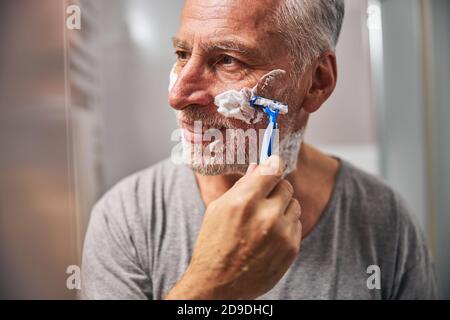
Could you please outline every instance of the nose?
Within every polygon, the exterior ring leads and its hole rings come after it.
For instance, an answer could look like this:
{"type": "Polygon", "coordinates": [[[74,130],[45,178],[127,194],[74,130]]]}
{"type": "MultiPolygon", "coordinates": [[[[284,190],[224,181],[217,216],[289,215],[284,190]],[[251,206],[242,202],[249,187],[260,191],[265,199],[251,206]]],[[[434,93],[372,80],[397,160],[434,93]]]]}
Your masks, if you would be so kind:
{"type": "Polygon", "coordinates": [[[170,91],[168,100],[170,105],[177,110],[182,110],[190,105],[205,106],[205,107],[211,104],[214,100],[214,98],[210,91],[211,87],[210,79],[208,79],[208,71],[206,66],[202,64],[200,60],[193,57],[191,58],[178,74],[178,79],[170,91]]]}

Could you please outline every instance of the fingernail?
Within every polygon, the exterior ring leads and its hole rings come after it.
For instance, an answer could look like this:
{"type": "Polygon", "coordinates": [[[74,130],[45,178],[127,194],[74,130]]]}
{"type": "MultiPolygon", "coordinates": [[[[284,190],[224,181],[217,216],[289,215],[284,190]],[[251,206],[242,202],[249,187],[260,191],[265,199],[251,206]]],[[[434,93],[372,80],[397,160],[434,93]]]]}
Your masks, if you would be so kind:
{"type": "Polygon", "coordinates": [[[267,167],[271,167],[274,163],[275,165],[276,157],[272,156],[271,156],[262,163],[262,166],[267,167]]]}

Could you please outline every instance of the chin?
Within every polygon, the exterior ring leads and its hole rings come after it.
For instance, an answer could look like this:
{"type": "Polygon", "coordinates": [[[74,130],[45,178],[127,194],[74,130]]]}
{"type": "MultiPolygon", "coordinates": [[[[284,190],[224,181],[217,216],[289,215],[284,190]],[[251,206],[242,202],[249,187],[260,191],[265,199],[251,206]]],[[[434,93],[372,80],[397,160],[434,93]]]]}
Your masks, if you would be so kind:
{"type": "Polygon", "coordinates": [[[243,165],[235,164],[231,165],[223,164],[199,164],[191,163],[187,165],[192,169],[192,170],[201,175],[206,176],[229,175],[244,175],[248,167],[248,164],[241,164],[243,165]]]}
{"type": "MultiPolygon", "coordinates": [[[[184,163],[190,167],[195,172],[205,176],[230,175],[244,175],[250,162],[249,155],[245,152],[245,161],[243,158],[241,163],[231,163],[227,164],[224,158],[226,158],[226,149],[221,150],[222,157],[216,157],[209,155],[205,155],[200,151],[203,149],[196,150],[193,145],[184,141],[183,146],[183,153],[184,163]]],[[[279,147],[279,155],[285,164],[284,177],[297,169],[297,161],[303,138],[304,131],[302,130],[295,133],[293,133],[281,140],[279,147]]],[[[233,159],[236,159],[236,155],[234,155],[233,159]]]]}

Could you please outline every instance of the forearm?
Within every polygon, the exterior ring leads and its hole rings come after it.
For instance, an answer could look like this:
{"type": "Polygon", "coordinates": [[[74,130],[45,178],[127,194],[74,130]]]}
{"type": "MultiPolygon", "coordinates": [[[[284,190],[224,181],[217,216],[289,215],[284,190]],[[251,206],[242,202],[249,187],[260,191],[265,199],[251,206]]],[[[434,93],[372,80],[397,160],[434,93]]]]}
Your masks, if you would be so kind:
{"type": "Polygon", "coordinates": [[[236,299],[236,297],[233,297],[227,294],[227,290],[214,285],[213,279],[208,280],[201,277],[197,277],[191,274],[185,273],[181,279],[169,292],[164,298],[164,300],[229,300],[236,299]]]}

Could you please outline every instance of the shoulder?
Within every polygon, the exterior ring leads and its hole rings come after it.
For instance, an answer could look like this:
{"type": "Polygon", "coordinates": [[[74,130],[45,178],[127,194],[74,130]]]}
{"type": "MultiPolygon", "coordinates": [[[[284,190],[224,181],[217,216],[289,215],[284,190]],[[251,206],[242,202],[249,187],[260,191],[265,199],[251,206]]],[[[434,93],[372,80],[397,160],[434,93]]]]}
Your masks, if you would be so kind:
{"type": "Polygon", "coordinates": [[[168,159],[124,178],[105,193],[97,202],[92,209],[86,234],[85,247],[95,246],[99,239],[111,239],[110,243],[105,242],[105,246],[119,243],[121,248],[128,248],[125,252],[145,252],[148,245],[148,231],[153,222],[157,220],[158,216],[164,214],[167,195],[176,196],[169,192],[175,183],[188,173],[190,169],[182,165],[175,165],[168,159]]]}
{"type": "Polygon", "coordinates": [[[390,288],[388,296],[393,297],[398,296],[402,285],[413,272],[422,273],[423,284],[421,288],[415,288],[416,293],[426,296],[433,296],[433,267],[432,258],[428,248],[426,239],[413,209],[408,207],[402,197],[382,180],[355,167],[343,160],[340,175],[342,192],[340,197],[343,204],[340,206],[346,208],[348,225],[352,225],[352,230],[346,230],[361,242],[369,255],[374,254],[373,259],[385,272],[385,280],[389,280],[390,288]]]}
{"type": "Polygon", "coordinates": [[[396,195],[392,188],[387,185],[387,183],[377,176],[370,174],[356,167],[350,163],[344,160],[341,160],[341,168],[339,173],[344,185],[343,185],[345,192],[354,194],[355,198],[356,196],[373,201],[391,199],[396,196],[396,195]]]}
{"type": "Polygon", "coordinates": [[[355,167],[343,160],[341,170],[339,199],[341,211],[352,230],[347,230],[368,244],[386,259],[398,266],[398,263],[405,263],[405,269],[410,268],[421,259],[426,252],[426,241],[413,208],[409,208],[402,197],[382,180],[355,167]]]}
{"type": "Polygon", "coordinates": [[[365,172],[359,169],[347,162],[343,161],[341,171],[341,200],[347,208],[350,215],[349,219],[356,223],[362,230],[362,231],[372,235],[383,243],[383,246],[391,246],[404,242],[414,247],[422,245],[424,238],[416,216],[415,208],[408,207],[400,194],[389,186],[380,178],[365,172]]]}
{"type": "Polygon", "coordinates": [[[147,168],[130,175],[122,179],[106,192],[103,198],[119,194],[125,195],[134,194],[143,189],[150,189],[155,186],[155,182],[161,184],[173,181],[176,171],[180,170],[179,166],[175,165],[170,159],[166,159],[147,168]]]}
{"type": "Polygon", "coordinates": [[[100,219],[123,228],[139,231],[150,224],[155,215],[163,213],[165,204],[170,201],[172,197],[177,197],[176,192],[181,189],[176,185],[181,183],[190,172],[189,168],[183,165],[176,165],[169,158],[150,167],[123,178],[104,194],[92,208],[90,226],[100,219]]]}
{"type": "Polygon", "coordinates": [[[105,207],[114,208],[118,206],[124,209],[131,207],[146,207],[150,205],[149,201],[156,196],[163,196],[164,192],[171,190],[179,177],[185,175],[189,169],[181,165],[175,165],[169,158],[143,170],[139,171],[124,178],[117,183],[104,194],[98,201],[94,207],[94,209],[105,207]]]}
{"type": "Polygon", "coordinates": [[[151,287],[152,257],[151,253],[152,243],[149,237],[150,226],[153,222],[153,216],[162,214],[158,200],[164,193],[165,183],[169,183],[177,169],[170,161],[166,160],[144,170],[135,173],[121,180],[101,197],[92,210],[89,223],[85,237],[82,264],[83,281],[82,296],[87,297],[122,297],[145,298],[151,296],[151,287]]]}
{"type": "Polygon", "coordinates": [[[371,174],[367,173],[345,161],[342,161],[342,166],[339,174],[340,178],[341,199],[352,214],[353,219],[365,221],[375,228],[381,227],[390,230],[399,225],[406,225],[416,226],[416,219],[407,207],[402,197],[380,178],[371,174]]]}

